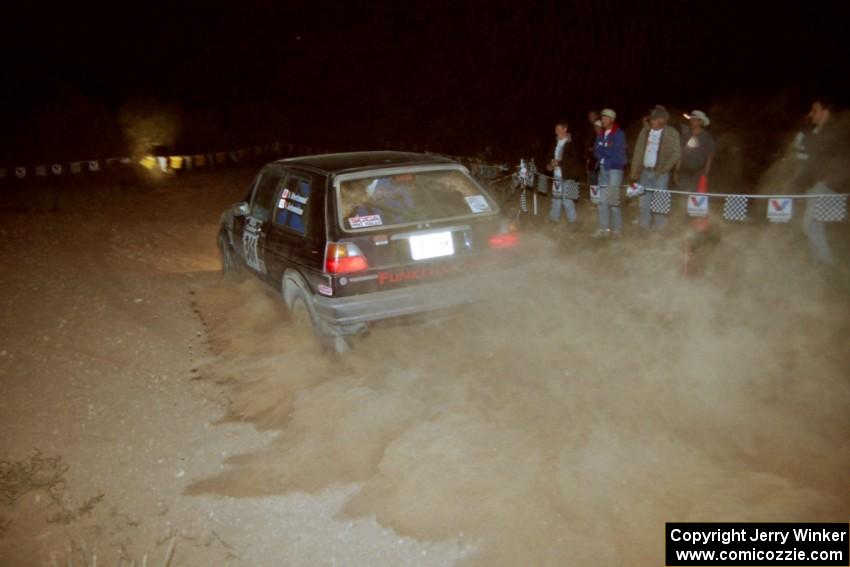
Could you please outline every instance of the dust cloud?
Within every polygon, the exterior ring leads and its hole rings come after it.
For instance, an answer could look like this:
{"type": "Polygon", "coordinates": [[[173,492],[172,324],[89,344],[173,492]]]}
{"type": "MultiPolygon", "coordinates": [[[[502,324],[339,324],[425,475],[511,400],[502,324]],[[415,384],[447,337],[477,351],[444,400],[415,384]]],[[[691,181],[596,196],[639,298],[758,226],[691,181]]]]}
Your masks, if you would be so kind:
{"type": "Polygon", "coordinates": [[[230,417],[280,432],[268,448],[233,458],[224,474],[196,482],[190,491],[243,497],[322,489],[355,482],[360,488],[346,504],[345,514],[372,517],[401,534],[427,540],[454,539],[478,550],[464,562],[474,565],[662,564],[665,521],[845,521],[850,513],[850,363],[850,295],[845,288],[814,270],[771,227],[723,233],[701,278],[681,278],[679,240],[565,244],[541,238],[523,269],[492,280],[492,291],[457,317],[432,323],[382,326],[357,343],[353,352],[337,360],[322,354],[310,339],[293,331],[281,301],[254,281],[229,282],[197,291],[197,307],[209,333],[212,355],[201,374],[232,385],[230,417]]]}

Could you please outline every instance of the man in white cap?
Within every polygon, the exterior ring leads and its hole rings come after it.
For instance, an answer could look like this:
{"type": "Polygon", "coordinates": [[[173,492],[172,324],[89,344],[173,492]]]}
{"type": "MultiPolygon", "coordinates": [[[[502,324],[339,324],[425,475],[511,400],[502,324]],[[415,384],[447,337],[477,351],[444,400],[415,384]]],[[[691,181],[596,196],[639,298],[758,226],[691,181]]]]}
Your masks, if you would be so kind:
{"type": "Polygon", "coordinates": [[[706,114],[699,110],[695,110],[685,116],[689,121],[690,127],[689,132],[685,129],[683,137],[682,157],[677,186],[681,189],[687,191],[696,191],[701,177],[709,175],[715,152],[715,145],[711,134],[704,129],[709,126],[710,121],[706,114]]]}
{"type": "MultiPolygon", "coordinates": [[[[681,156],[680,136],[675,129],[667,125],[669,114],[663,106],[655,106],[649,114],[649,124],[643,127],[637,139],[632,160],[630,174],[631,179],[646,188],[662,190],[667,190],[672,170],[679,164],[681,156]]],[[[651,203],[653,192],[648,191],[640,196],[640,226],[645,229],[663,228],[667,215],[651,213],[651,203]]]]}
{"type": "Polygon", "coordinates": [[[593,153],[599,164],[599,175],[598,182],[603,191],[598,208],[598,218],[599,226],[593,237],[603,237],[611,234],[620,235],[622,231],[622,215],[620,207],[620,193],[626,162],[626,152],[627,148],[625,135],[616,122],[616,114],[614,110],[607,108],[601,112],[601,130],[595,141],[593,153]]]}

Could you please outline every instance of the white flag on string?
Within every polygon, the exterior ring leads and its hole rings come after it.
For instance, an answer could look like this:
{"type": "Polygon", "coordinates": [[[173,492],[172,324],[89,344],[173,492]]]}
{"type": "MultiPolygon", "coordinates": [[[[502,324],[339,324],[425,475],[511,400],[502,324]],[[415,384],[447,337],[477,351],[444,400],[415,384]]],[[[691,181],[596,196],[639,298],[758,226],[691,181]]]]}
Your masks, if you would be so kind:
{"type": "Polygon", "coordinates": [[[708,216],[708,208],[709,200],[707,196],[703,195],[688,195],[687,212],[689,216],[698,217],[704,217],[708,216]]]}
{"type": "Polygon", "coordinates": [[[793,200],[790,198],[785,198],[773,197],[768,200],[767,218],[772,222],[788,222],[792,219],[793,205],[793,200]]]}

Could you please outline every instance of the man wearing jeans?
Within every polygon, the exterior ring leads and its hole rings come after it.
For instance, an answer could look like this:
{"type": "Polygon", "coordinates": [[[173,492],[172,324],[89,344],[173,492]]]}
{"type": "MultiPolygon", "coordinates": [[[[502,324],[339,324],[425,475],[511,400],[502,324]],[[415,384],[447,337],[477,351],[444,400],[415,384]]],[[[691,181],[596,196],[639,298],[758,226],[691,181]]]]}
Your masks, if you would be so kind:
{"type": "Polygon", "coordinates": [[[560,212],[563,207],[568,223],[573,224],[576,220],[576,212],[575,201],[578,197],[576,181],[579,175],[579,164],[573,148],[572,139],[567,121],[561,121],[555,125],[555,141],[549,152],[549,160],[546,169],[553,174],[552,198],[549,219],[550,223],[559,224],[561,216],[560,212]]]}
{"type": "Polygon", "coordinates": [[[622,231],[622,215],[620,207],[620,193],[626,161],[626,136],[615,122],[616,114],[613,109],[604,109],[601,113],[602,128],[595,141],[593,154],[599,163],[599,184],[603,191],[598,208],[598,217],[599,227],[592,237],[604,237],[612,234],[619,236],[622,231]]]}
{"type": "MultiPolygon", "coordinates": [[[[631,180],[649,189],[667,190],[671,171],[679,163],[681,156],[680,136],[675,129],[667,125],[669,114],[663,106],[656,106],[650,113],[649,124],[643,127],[637,139],[632,159],[630,174],[631,180]]],[[[662,228],[667,220],[664,214],[655,214],[651,212],[652,191],[646,191],[640,198],[640,225],[643,229],[662,228]]]]}
{"type": "MultiPolygon", "coordinates": [[[[847,153],[847,132],[844,124],[840,124],[831,101],[821,96],[813,101],[808,117],[814,128],[805,139],[805,146],[808,156],[798,183],[803,187],[808,195],[830,195],[849,186],[847,170],[844,164],[847,153]]],[[[814,217],[818,198],[808,198],[806,202],[806,207],[803,222],[803,229],[809,240],[811,258],[819,265],[834,265],[834,258],[828,241],[825,223],[814,217]]]]}

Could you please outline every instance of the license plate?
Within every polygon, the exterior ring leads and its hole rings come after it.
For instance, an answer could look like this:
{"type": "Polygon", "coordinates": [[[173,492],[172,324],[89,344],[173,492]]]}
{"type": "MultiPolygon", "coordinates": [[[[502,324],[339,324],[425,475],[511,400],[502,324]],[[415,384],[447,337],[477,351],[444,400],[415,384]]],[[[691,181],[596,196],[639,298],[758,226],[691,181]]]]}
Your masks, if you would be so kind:
{"type": "Polygon", "coordinates": [[[409,239],[411,251],[411,255],[414,260],[418,260],[453,255],[454,251],[453,241],[451,232],[442,232],[422,235],[412,236],[409,239]]]}

